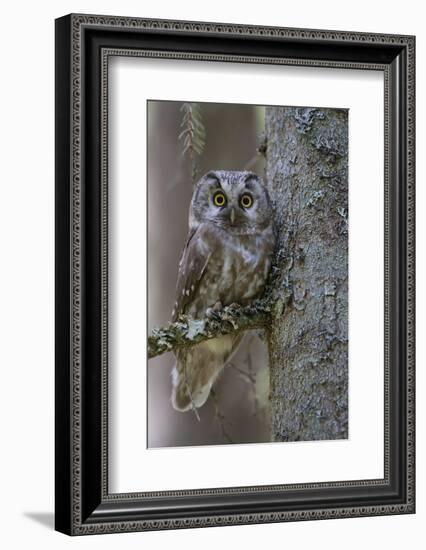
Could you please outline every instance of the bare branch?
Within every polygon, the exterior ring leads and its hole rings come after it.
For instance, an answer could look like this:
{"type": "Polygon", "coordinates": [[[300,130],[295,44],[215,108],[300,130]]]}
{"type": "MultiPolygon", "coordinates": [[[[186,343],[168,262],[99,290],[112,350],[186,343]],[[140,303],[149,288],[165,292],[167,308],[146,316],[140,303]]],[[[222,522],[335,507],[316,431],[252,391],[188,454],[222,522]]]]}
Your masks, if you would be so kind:
{"type": "Polygon", "coordinates": [[[178,321],[165,327],[153,329],[152,333],[148,338],[148,358],[152,358],[169,351],[173,351],[178,348],[194,346],[205,340],[236,332],[266,327],[269,323],[271,308],[267,300],[259,300],[246,307],[239,307],[234,305],[228,306],[217,312],[210,318],[194,319],[189,316],[181,316],[178,321]]]}
{"type": "Polygon", "coordinates": [[[215,413],[215,417],[218,423],[222,437],[227,443],[235,443],[232,437],[229,433],[227,429],[226,424],[232,425],[231,423],[226,421],[226,417],[221,408],[219,402],[218,396],[215,389],[212,387],[211,395],[215,413]]]}

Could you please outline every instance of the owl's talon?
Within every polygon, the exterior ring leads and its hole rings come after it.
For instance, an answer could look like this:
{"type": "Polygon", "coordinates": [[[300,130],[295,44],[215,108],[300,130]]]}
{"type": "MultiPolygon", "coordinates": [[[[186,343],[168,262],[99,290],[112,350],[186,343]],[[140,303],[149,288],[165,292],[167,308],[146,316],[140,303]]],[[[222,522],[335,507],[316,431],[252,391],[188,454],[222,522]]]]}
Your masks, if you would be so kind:
{"type": "Polygon", "coordinates": [[[221,302],[217,301],[213,306],[206,309],[206,317],[210,319],[218,319],[219,317],[219,312],[222,311],[223,307],[221,302]]]}
{"type": "Polygon", "coordinates": [[[214,310],[212,307],[208,307],[206,311],[206,317],[211,320],[218,319],[219,315],[218,316],[218,312],[214,311],[214,310]]]}

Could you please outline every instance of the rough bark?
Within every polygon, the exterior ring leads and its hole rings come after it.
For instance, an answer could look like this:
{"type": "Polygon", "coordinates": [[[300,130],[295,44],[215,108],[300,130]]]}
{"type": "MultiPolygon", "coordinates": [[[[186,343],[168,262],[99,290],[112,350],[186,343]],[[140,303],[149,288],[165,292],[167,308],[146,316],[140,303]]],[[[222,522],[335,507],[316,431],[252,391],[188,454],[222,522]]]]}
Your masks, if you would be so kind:
{"type": "Polygon", "coordinates": [[[334,109],[290,108],[271,107],[266,109],[267,164],[266,177],[274,205],[278,235],[272,316],[268,332],[270,360],[271,396],[271,421],[272,439],[276,441],[333,439],[348,438],[348,184],[347,164],[348,158],[347,111],[334,109]]]}

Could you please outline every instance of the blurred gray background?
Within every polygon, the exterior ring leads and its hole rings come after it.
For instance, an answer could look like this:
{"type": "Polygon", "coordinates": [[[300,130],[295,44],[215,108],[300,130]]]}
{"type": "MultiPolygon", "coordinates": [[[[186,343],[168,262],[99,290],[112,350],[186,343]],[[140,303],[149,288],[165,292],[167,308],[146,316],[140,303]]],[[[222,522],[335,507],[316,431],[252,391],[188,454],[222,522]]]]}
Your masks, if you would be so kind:
{"type": "MultiPolygon", "coordinates": [[[[255,331],[246,334],[239,350],[217,381],[214,393],[199,411],[200,422],[192,411],[184,413],[175,411],[170,403],[171,385],[170,373],[174,362],[173,354],[167,353],[148,361],[148,414],[148,447],[154,447],[262,442],[270,442],[268,401],[269,383],[266,346],[255,331]]],[[[170,321],[175,297],[175,288],[181,252],[186,242],[188,210],[192,194],[192,182],[193,164],[188,153],[183,155],[183,140],[179,138],[184,113],[181,102],[167,101],[148,101],[148,330],[165,325],[170,321]]],[[[195,104],[205,129],[205,146],[202,154],[196,157],[198,178],[208,171],[220,169],[233,170],[249,169],[264,176],[264,159],[257,152],[264,128],[264,108],[259,106],[205,103],[195,104]]]]}

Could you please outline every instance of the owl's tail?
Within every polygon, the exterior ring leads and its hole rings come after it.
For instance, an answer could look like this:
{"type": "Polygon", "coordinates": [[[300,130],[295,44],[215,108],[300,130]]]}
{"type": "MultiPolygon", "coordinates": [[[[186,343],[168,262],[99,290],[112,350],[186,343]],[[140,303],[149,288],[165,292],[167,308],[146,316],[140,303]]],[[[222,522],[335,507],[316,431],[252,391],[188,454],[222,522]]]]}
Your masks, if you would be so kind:
{"type": "MultiPolygon", "coordinates": [[[[174,409],[181,412],[185,412],[192,409],[199,409],[207,400],[214,380],[210,381],[200,388],[191,388],[184,378],[186,377],[179,373],[177,364],[175,366],[172,372],[173,387],[171,400],[174,409]]],[[[217,370],[219,374],[221,369],[217,370]]]]}
{"type": "Polygon", "coordinates": [[[225,364],[236,350],[241,340],[241,335],[234,336],[229,335],[206,341],[187,350],[180,350],[176,356],[176,363],[172,372],[173,389],[171,399],[173,407],[177,410],[183,412],[201,407],[207,400],[213,385],[225,364]]]}

